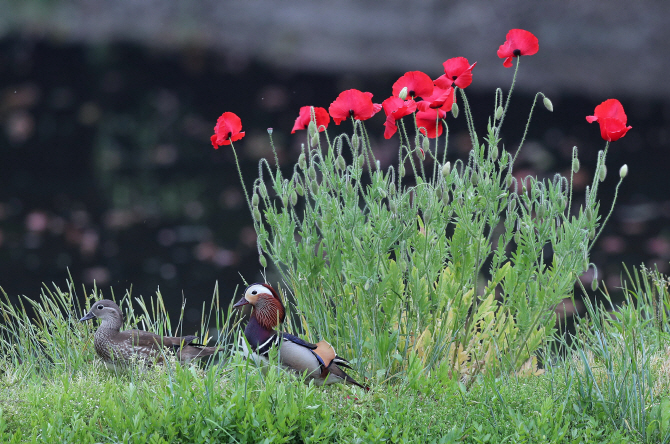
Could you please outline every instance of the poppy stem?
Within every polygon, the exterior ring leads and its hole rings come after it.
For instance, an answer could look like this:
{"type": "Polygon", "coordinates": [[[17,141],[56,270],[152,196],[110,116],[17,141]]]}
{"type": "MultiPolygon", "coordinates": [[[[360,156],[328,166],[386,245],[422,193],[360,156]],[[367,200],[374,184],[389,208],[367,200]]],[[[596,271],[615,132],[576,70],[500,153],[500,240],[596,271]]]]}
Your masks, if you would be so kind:
{"type": "Polygon", "coordinates": [[[506,115],[509,106],[512,93],[514,88],[519,66],[520,61],[521,57],[514,57],[517,61],[515,67],[514,75],[510,89],[507,98],[503,112],[495,132],[496,138],[498,138],[502,124],[506,115]]]}
{"type": "MultiPolygon", "coordinates": [[[[232,141],[230,145],[233,152],[237,169],[246,200],[250,211],[253,216],[253,209],[244,181],[237,154],[232,141]]],[[[254,224],[256,222],[254,218],[254,224]]],[[[257,222],[260,223],[260,221],[257,222]]]]}
{"type": "Polygon", "coordinates": [[[463,102],[465,111],[466,120],[468,127],[473,148],[479,148],[478,141],[474,125],[474,120],[471,113],[471,109],[468,102],[467,98],[463,89],[459,88],[463,102]]]}
{"type": "Polygon", "coordinates": [[[525,141],[534,110],[539,95],[543,95],[544,97],[544,93],[538,92],[535,97],[530,110],[529,116],[527,120],[524,132],[520,143],[517,149],[512,162],[516,161],[518,154],[519,156],[520,150],[525,141]]]}
{"type": "Polygon", "coordinates": [[[600,227],[600,229],[594,238],[591,244],[588,249],[588,252],[590,252],[604,229],[612,214],[618,195],[619,188],[622,183],[624,178],[620,177],[615,189],[615,193],[610,210],[607,215],[600,227]]]}

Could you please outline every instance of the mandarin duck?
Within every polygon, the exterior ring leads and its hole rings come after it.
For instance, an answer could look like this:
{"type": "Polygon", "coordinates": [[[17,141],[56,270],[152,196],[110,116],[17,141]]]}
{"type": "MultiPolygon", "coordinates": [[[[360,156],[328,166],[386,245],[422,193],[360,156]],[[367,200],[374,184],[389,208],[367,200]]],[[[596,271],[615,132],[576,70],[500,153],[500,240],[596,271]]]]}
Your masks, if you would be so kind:
{"type": "MultiPolygon", "coordinates": [[[[244,296],[232,307],[239,308],[248,304],[252,305],[252,312],[244,332],[246,338],[253,351],[252,358],[257,361],[267,362],[269,350],[275,346],[279,346],[279,360],[284,367],[300,374],[306,373],[307,378],[314,380],[316,385],[340,383],[347,383],[360,387],[367,391],[369,388],[362,385],[346,374],[340,367],[351,369],[348,361],[338,356],[332,346],[327,342],[323,340],[315,344],[307,342],[294,335],[284,332],[278,332],[274,330],[285,320],[285,308],[276,290],[267,284],[261,283],[251,284],[245,291],[244,296]]],[[[246,356],[248,351],[244,345],[246,356]]]]}
{"type": "Polygon", "coordinates": [[[126,366],[134,360],[147,364],[163,362],[166,350],[173,351],[180,362],[185,364],[196,358],[204,358],[212,355],[221,350],[217,347],[208,347],[194,342],[198,336],[169,337],[158,335],[147,331],[135,330],[120,331],[123,324],[123,313],[117,304],[110,300],[100,300],[92,305],[91,309],[79,322],[83,322],[95,318],[101,319],[101,323],[94,336],[94,346],[97,354],[109,369],[126,366]]]}

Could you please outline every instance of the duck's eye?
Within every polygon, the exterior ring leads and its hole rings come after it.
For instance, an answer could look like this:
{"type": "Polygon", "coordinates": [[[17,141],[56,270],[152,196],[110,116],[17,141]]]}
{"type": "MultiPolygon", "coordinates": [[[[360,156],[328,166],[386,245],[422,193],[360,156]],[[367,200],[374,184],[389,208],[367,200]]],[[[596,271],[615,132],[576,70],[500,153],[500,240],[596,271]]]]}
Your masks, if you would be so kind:
{"type": "Polygon", "coordinates": [[[257,293],[257,291],[255,290],[251,292],[253,293],[251,294],[256,295],[257,293]]]}
{"type": "Polygon", "coordinates": [[[100,305],[97,307],[99,311],[100,310],[101,310],[105,307],[102,305],[100,305]]]}

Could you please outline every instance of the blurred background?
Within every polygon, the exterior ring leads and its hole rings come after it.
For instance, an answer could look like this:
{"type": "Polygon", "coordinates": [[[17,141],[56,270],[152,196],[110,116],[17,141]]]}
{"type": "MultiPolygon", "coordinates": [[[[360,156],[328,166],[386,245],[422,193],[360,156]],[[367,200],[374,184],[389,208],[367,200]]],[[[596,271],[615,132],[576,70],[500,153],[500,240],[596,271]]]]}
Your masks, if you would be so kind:
{"type": "MultiPolygon", "coordinates": [[[[461,55],[478,64],[467,92],[480,133],[493,109],[495,87],[508,91],[514,69],[505,69],[495,53],[510,28],[525,28],[539,37],[539,54],[523,58],[511,108],[503,129],[503,144],[512,151],[519,142],[535,92],[542,91],[553,100],[554,113],[538,107],[516,171],[519,176],[569,174],[571,147],[578,146],[582,167],[574,182],[579,193],[591,179],[597,152],[605,147],[597,124],[589,125],[585,119],[601,101],[615,97],[622,102],[633,130],[611,146],[607,161],[609,173],[601,189],[602,213],[609,210],[621,164],[630,166],[613,217],[592,254],[600,275],[612,292],[619,286],[622,264],[655,266],[667,273],[670,256],[670,191],[669,168],[670,73],[670,3],[653,1],[568,2],[392,0],[382,2],[355,0],[333,2],[256,0],[252,2],[152,0],[0,0],[0,34],[0,286],[13,300],[18,294],[36,298],[43,285],[64,287],[70,275],[79,288],[96,283],[105,296],[125,294],[151,296],[159,289],[177,315],[183,297],[187,300],[186,324],[198,325],[203,301],[210,301],[217,281],[224,300],[246,281],[261,279],[253,229],[229,148],[213,149],[209,140],[218,115],[227,110],[241,117],[247,136],[236,145],[248,183],[254,179],[260,157],[272,157],[266,129],[272,127],[281,162],[295,161],[305,133],[289,134],[301,105],[328,106],[342,89],[356,88],[373,93],[377,103],[390,96],[392,83],[407,70],[421,70],[435,78],[443,73],[442,62],[461,55]]],[[[451,121],[450,159],[465,158],[470,147],[464,118],[451,121]]],[[[375,116],[367,126],[380,157],[397,154],[397,139],[383,140],[383,116],[375,116]]],[[[351,130],[331,124],[330,131],[351,130]]]]}

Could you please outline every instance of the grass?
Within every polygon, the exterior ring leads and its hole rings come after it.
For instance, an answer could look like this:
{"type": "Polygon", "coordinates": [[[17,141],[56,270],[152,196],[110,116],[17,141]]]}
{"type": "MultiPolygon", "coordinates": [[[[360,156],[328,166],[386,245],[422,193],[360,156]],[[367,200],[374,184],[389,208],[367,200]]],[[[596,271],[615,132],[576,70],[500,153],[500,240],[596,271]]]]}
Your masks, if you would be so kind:
{"type": "MultiPolygon", "coordinates": [[[[240,327],[226,324],[230,311],[208,317],[224,331],[233,332],[218,339],[227,347],[219,361],[197,366],[166,365],[149,368],[135,367],[126,372],[109,372],[95,356],[92,345],[93,326],[76,322],[79,315],[99,293],[94,289],[80,307],[72,283],[66,291],[45,289],[38,302],[33,304],[34,314],[5,302],[0,303],[5,318],[0,366],[0,442],[143,443],[254,442],[394,442],[448,443],[452,442],[645,443],[670,442],[670,378],[667,327],[661,327],[646,315],[648,300],[638,295],[645,285],[656,285],[647,274],[629,289],[629,301],[613,315],[600,306],[590,305],[588,314],[580,321],[572,344],[563,343],[563,353],[545,351],[543,372],[530,368],[515,372],[481,374],[467,388],[461,379],[441,376],[440,369],[420,370],[390,382],[372,379],[370,392],[347,386],[315,387],[274,366],[260,370],[240,356],[233,344],[240,327]]],[[[128,313],[127,326],[146,324],[156,332],[168,326],[160,293],[154,300],[138,302],[138,315],[128,313]]],[[[120,304],[128,311],[130,299],[127,294],[120,304]]],[[[218,299],[211,301],[215,313],[218,299]]]]}

